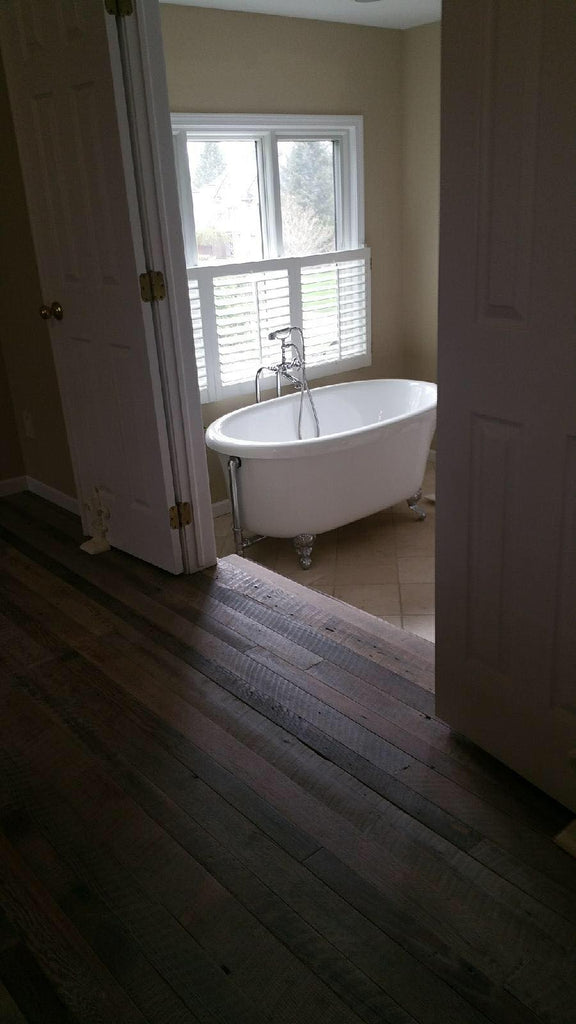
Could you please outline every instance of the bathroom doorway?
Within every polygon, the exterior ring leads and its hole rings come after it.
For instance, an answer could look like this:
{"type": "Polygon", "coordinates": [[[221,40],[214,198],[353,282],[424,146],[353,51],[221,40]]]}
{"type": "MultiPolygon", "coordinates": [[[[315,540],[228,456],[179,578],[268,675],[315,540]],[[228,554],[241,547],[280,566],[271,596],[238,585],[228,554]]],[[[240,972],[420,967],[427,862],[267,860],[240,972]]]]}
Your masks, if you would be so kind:
{"type": "MultiPolygon", "coordinates": [[[[402,377],[420,380],[435,380],[438,227],[440,76],[440,22],[398,31],[376,27],[247,13],[208,6],[160,5],[171,111],[199,111],[207,114],[327,115],[339,112],[363,115],[364,130],[365,241],[372,253],[372,364],[343,374],[314,379],[314,386],[372,377],[402,377]],[[363,54],[362,67],[357,62],[359,47],[363,54]],[[280,49],[275,45],[279,36],[284,40],[280,49]],[[321,65],[322,76],[313,73],[321,65]]],[[[434,551],[435,503],[425,500],[426,521],[417,522],[404,504],[317,538],[311,570],[301,570],[290,541],[266,539],[247,551],[246,557],[304,585],[434,640],[434,551]]],[[[218,556],[235,552],[223,473],[210,452],[209,461],[218,556]]],[[[249,394],[205,402],[203,409],[204,425],[254,399],[253,382],[249,394]]],[[[423,484],[424,495],[435,493],[434,464],[430,463],[423,484]]],[[[350,18],[357,15],[361,5],[350,5],[350,18]]]]}

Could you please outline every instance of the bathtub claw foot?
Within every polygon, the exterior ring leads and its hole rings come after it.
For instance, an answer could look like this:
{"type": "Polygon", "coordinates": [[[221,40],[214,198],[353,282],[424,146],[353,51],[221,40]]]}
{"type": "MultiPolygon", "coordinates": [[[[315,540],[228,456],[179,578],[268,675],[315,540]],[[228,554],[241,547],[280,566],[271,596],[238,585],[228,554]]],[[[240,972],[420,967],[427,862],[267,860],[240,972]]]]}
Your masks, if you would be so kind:
{"type": "Polygon", "coordinates": [[[415,513],[415,514],[419,520],[424,520],[426,517],[426,512],[417,504],[422,497],[422,489],[420,488],[415,494],[407,499],[407,503],[410,510],[415,513]]]}
{"type": "Polygon", "coordinates": [[[297,553],[299,563],[302,569],[309,569],[312,563],[311,556],[313,546],[315,539],[315,534],[300,534],[293,538],[293,543],[297,553]]]}

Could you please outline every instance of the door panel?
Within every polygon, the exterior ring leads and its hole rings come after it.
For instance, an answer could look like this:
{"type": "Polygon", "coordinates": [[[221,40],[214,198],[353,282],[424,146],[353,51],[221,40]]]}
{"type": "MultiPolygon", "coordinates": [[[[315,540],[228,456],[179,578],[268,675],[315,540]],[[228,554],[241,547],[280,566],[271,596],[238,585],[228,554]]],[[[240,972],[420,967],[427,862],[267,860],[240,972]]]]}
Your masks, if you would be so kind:
{"type": "Polygon", "coordinates": [[[572,0],[445,0],[443,11],[443,112],[441,218],[438,447],[437,713],[451,725],[576,811],[576,778],[568,757],[576,746],[576,234],[574,183],[576,179],[576,22],[572,0]]]}
{"type": "Polygon", "coordinates": [[[174,572],[183,570],[179,533],[170,529],[168,510],[175,500],[151,308],[140,297],[139,274],[146,270],[128,145],[122,143],[117,121],[125,122],[114,87],[111,52],[117,45],[115,22],[104,10],[104,4],[67,0],[20,0],[2,5],[0,32],[43,293],[37,304],[61,301],[65,318],[50,321],[51,338],[85,526],[90,525],[85,506],[96,486],[110,512],[109,539],[113,545],[174,572]]]}
{"type": "Polygon", "coordinates": [[[517,556],[514,550],[515,536],[513,525],[515,511],[513,497],[519,478],[518,468],[521,440],[520,424],[474,414],[471,422],[470,511],[469,555],[470,559],[467,618],[467,657],[504,674],[511,664],[511,607],[513,603],[514,583],[511,569],[517,556]]]}

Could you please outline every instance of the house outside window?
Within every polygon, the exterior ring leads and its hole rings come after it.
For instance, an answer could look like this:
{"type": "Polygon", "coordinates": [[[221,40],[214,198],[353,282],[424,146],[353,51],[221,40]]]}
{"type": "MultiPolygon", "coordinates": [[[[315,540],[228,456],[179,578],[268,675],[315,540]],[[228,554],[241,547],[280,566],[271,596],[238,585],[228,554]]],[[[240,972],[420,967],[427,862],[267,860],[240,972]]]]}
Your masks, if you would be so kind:
{"type": "Polygon", "coordinates": [[[290,324],[300,326],[305,336],[307,374],[311,378],[342,372],[370,364],[370,252],[364,246],[362,118],[349,116],[234,116],[173,114],[172,123],[197,366],[202,401],[213,401],[251,392],[258,367],[279,361],[278,343],[267,338],[272,331],[290,324]]]}

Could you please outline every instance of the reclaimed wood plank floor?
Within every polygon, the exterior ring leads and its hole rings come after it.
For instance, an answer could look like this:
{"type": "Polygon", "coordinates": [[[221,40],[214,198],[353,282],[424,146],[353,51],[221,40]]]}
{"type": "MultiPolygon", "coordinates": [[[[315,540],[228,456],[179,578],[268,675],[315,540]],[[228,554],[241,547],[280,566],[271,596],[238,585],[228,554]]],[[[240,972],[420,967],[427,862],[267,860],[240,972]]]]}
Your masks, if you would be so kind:
{"type": "Polygon", "coordinates": [[[175,578],[116,551],[93,559],[79,551],[79,521],[30,494],[0,500],[0,1022],[133,1024],[359,1024],[573,1024],[576,1019],[576,862],[552,842],[572,815],[485,754],[454,735],[433,715],[433,646],[326,598],[319,597],[233,556],[206,573],[175,578]]]}

